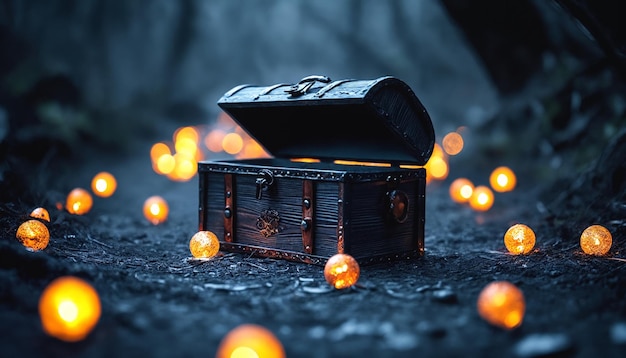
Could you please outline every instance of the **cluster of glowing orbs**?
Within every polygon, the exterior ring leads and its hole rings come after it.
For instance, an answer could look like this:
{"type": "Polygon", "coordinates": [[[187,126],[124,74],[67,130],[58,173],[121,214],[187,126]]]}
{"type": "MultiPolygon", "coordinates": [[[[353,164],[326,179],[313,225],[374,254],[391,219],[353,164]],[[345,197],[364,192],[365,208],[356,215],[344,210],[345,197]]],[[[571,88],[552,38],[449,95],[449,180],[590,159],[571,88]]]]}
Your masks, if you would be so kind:
{"type": "Polygon", "coordinates": [[[91,210],[93,203],[93,199],[90,193],[86,190],[82,188],[75,188],[67,195],[65,207],[69,213],[79,215],[83,215],[87,213],[91,210]]]}
{"type": "Polygon", "coordinates": [[[209,231],[199,231],[192,236],[189,244],[190,252],[194,258],[210,258],[214,256],[219,252],[220,246],[219,241],[217,237],[213,232],[209,231]]]}
{"type": "Polygon", "coordinates": [[[109,197],[114,194],[117,187],[117,182],[114,176],[107,172],[100,172],[94,176],[91,183],[91,187],[94,194],[100,197],[109,197]]]}
{"type": "Polygon", "coordinates": [[[32,219],[24,222],[19,226],[16,232],[16,237],[29,251],[39,251],[45,249],[48,245],[50,237],[49,231],[45,224],[38,220],[32,219]]]}
{"type": "Polygon", "coordinates": [[[167,219],[169,212],[169,207],[166,201],[160,196],[156,195],[150,197],[145,200],[143,207],[143,212],[145,217],[148,221],[154,225],[162,224],[167,219]]]}
{"type": "Polygon", "coordinates": [[[580,237],[580,244],[581,248],[586,254],[602,256],[608,253],[612,245],[612,236],[609,230],[600,225],[591,225],[583,231],[580,237]]]}
{"type": "Polygon", "coordinates": [[[449,193],[452,200],[458,203],[467,203],[472,196],[474,189],[474,185],[469,179],[463,178],[456,178],[451,184],[449,189],[449,193]]]}
{"type": "Polygon", "coordinates": [[[525,312],[525,299],[522,291],[515,285],[507,281],[496,281],[490,283],[482,289],[477,300],[477,309],[479,314],[484,320],[493,325],[508,330],[519,327],[522,323],[525,312]]]}
{"type": "Polygon", "coordinates": [[[223,151],[222,142],[227,133],[223,130],[218,128],[211,130],[208,134],[204,139],[204,144],[209,151],[217,153],[223,151]]]}
{"type": "Polygon", "coordinates": [[[45,208],[41,207],[36,207],[38,208],[33,209],[30,214],[29,216],[38,219],[48,222],[50,222],[50,217],[49,213],[45,208]]]}
{"type": "Polygon", "coordinates": [[[492,191],[486,186],[481,185],[475,187],[473,191],[472,195],[469,200],[470,207],[477,211],[487,211],[493,206],[494,200],[494,195],[492,191]]]}
{"type": "Polygon", "coordinates": [[[450,132],[443,137],[442,142],[442,147],[446,154],[451,155],[455,155],[459,154],[462,150],[464,146],[464,142],[462,137],[459,133],[455,132],[450,132]]]}
{"type": "Polygon", "coordinates": [[[494,169],[490,175],[489,180],[490,184],[494,191],[499,192],[507,192],[512,190],[515,188],[517,181],[516,177],[513,171],[509,168],[505,166],[501,166],[494,169]]]}
{"type": "Polygon", "coordinates": [[[527,254],[535,247],[536,237],[534,232],[531,228],[524,224],[515,224],[508,229],[505,233],[504,238],[504,243],[506,247],[509,252],[515,255],[527,254]]]}
{"type": "Polygon", "coordinates": [[[357,261],[351,255],[338,253],[329,258],[325,265],[324,274],[326,281],[332,286],[337,289],[344,289],[353,286],[357,282],[360,275],[360,267],[357,261]]]}
{"type": "Polygon", "coordinates": [[[43,329],[48,335],[64,341],[75,342],[84,339],[93,329],[99,321],[101,313],[101,303],[97,292],[89,283],[82,279],[71,276],[63,276],[52,281],[45,289],[39,299],[39,314],[43,329]]]}
{"type": "Polygon", "coordinates": [[[284,348],[279,339],[269,330],[262,326],[254,324],[243,324],[236,327],[226,334],[219,344],[215,358],[283,358],[286,356],[284,348]]]}

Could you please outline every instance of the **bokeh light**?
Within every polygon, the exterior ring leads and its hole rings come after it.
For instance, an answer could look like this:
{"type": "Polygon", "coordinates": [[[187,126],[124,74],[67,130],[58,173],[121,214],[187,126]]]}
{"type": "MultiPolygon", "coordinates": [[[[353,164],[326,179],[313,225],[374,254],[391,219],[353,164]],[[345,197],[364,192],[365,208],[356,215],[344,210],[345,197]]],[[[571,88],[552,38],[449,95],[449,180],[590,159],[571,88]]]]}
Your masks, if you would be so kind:
{"type": "Polygon", "coordinates": [[[107,172],[100,172],[93,177],[91,184],[92,192],[97,196],[106,198],[112,196],[116,190],[117,186],[117,182],[115,178],[111,173],[107,172]]]}
{"type": "Polygon", "coordinates": [[[67,195],[65,207],[69,213],[79,215],[83,215],[87,213],[91,210],[93,203],[93,199],[90,193],[86,190],[82,188],[75,188],[67,195]]]}
{"type": "Polygon", "coordinates": [[[160,196],[156,195],[150,197],[146,199],[144,203],[143,210],[144,215],[148,221],[154,225],[162,224],[167,219],[169,212],[169,208],[167,202],[160,196]]]}
{"type": "Polygon", "coordinates": [[[464,146],[464,141],[460,133],[455,132],[451,132],[446,134],[442,140],[442,147],[446,154],[451,155],[455,155],[459,154],[462,150],[464,146]]]}
{"type": "Polygon", "coordinates": [[[100,319],[101,311],[101,303],[97,292],[89,283],[82,279],[71,276],[63,276],[52,281],[45,289],[39,299],[39,314],[43,329],[48,335],[64,341],[75,342],[84,339],[94,328],[100,319]]]}
{"type": "Polygon", "coordinates": [[[360,273],[360,268],[358,263],[351,255],[338,253],[329,258],[325,265],[324,274],[326,280],[329,284],[337,289],[344,289],[353,286],[358,280],[360,273]]]}
{"type": "Polygon", "coordinates": [[[496,281],[490,283],[481,290],[477,302],[477,309],[479,314],[484,320],[493,325],[505,329],[510,330],[519,327],[522,323],[525,312],[525,301],[523,293],[518,287],[507,281],[496,281]]]}
{"type": "Polygon", "coordinates": [[[515,187],[517,182],[516,177],[513,171],[509,167],[501,166],[494,169],[490,175],[489,180],[491,186],[494,191],[499,192],[507,192],[512,191],[515,187]]]}
{"type": "Polygon", "coordinates": [[[493,206],[494,200],[494,196],[492,191],[488,187],[481,185],[475,187],[472,195],[469,201],[470,206],[477,211],[487,211],[493,206]]]}
{"type": "Polygon", "coordinates": [[[194,258],[210,258],[214,256],[219,252],[220,246],[219,241],[217,237],[213,232],[209,231],[199,231],[193,235],[190,241],[189,246],[191,253],[194,258]]]}
{"type": "Polygon", "coordinates": [[[219,344],[215,358],[285,358],[285,353],[283,346],[278,338],[269,330],[262,326],[254,324],[243,324],[236,327],[226,334],[219,344]]]}
{"type": "Polygon", "coordinates": [[[472,196],[474,189],[474,185],[469,179],[465,178],[456,178],[451,184],[449,189],[449,193],[452,200],[458,203],[467,203],[472,196]]]}
{"type": "Polygon", "coordinates": [[[586,254],[593,255],[606,255],[609,251],[612,245],[612,236],[609,230],[600,225],[591,225],[582,232],[580,239],[580,244],[581,248],[586,254]]]}
{"type": "Polygon", "coordinates": [[[535,247],[536,237],[534,232],[531,228],[524,224],[515,224],[508,229],[505,233],[504,238],[504,243],[506,247],[509,252],[515,255],[527,254],[535,247]]]}
{"type": "Polygon", "coordinates": [[[229,154],[234,155],[238,154],[242,150],[243,146],[243,140],[241,136],[237,133],[232,132],[225,135],[222,141],[222,146],[224,151],[229,154]]]}
{"type": "Polygon", "coordinates": [[[48,246],[50,237],[49,231],[46,225],[38,220],[32,219],[24,222],[19,226],[16,233],[16,237],[22,245],[31,251],[39,251],[44,249],[48,246]]]}

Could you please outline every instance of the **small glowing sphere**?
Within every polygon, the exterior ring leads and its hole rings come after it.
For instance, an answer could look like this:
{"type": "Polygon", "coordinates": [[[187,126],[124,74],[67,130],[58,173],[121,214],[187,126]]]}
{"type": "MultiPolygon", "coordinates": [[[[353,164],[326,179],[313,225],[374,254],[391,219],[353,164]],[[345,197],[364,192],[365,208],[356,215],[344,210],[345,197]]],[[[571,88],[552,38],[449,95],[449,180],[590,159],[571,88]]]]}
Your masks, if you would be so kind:
{"type": "Polygon", "coordinates": [[[493,189],[498,192],[506,192],[510,191],[514,189],[516,185],[516,177],[513,171],[509,168],[504,166],[500,166],[493,170],[489,177],[490,184],[493,189]]]}
{"type": "Polygon", "coordinates": [[[533,230],[526,225],[522,224],[515,224],[509,228],[506,232],[504,236],[504,243],[506,247],[509,252],[516,255],[525,254],[529,253],[534,247],[536,240],[535,234],[533,230]]]}
{"type": "Polygon", "coordinates": [[[210,258],[214,256],[218,253],[220,246],[219,241],[217,237],[213,232],[209,231],[199,231],[193,235],[190,241],[189,245],[190,251],[193,257],[198,258],[210,258]]]}
{"type": "Polygon", "coordinates": [[[451,184],[449,189],[449,193],[453,201],[459,203],[463,203],[468,202],[472,195],[474,190],[474,186],[472,182],[465,178],[456,178],[451,184]]]}
{"type": "Polygon", "coordinates": [[[509,330],[519,327],[522,323],[525,311],[525,300],[522,291],[517,287],[511,283],[506,281],[496,281],[485,286],[479,295],[477,302],[477,309],[480,316],[489,323],[495,326],[509,330]]]}
{"type": "Polygon", "coordinates": [[[326,281],[331,285],[337,289],[344,289],[353,286],[358,280],[360,273],[360,268],[358,262],[351,256],[347,254],[335,254],[334,256],[330,257],[325,265],[324,274],[326,281]]]}
{"type": "Polygon", "coordinates": [[[494,202],[494,196],[492,191],[488,187],[484,186],[476,186],[470,198],[469,203],[472,208],[477,211],[485,211],[489,210],[492,206],[494,202]]]}
{"type": "Polygon", "coordinates": [[[222,340],[217,350],[216,358],[283,358],[286,356],[283,346],[277,337],[268,329],[259,325],[253,324],[242,324],[229,332],[222,340]]]}
{"type": "Polygon", "coordinates": [[[199,139],[199,135],[197,129],[193,127],[181,127],[176,130],[173,136],[174,143],[178,142],[183,139],[190,139],[192,142],[197,143],[199,139]]]}
{"type": "Polygon", "coordinates": [[[69,213],[78,215],[82,215],[88,213],[92,207],[93,201],[91,194],[86,190],[82,188],[74,188],[68,195],[66,199],[66,209],[69,213]]]}
{"type": "Polygon", "coordinates": [[[188,181],[196,175],[197,171],[197,164],[196,159],[182,152],[174,154],[175,165],[172,172],[168,174],[168,178],[175,181],[182,181],[180,182],[188,181]]]}
{"type": "Polygon", "coordinates": [[[43,221],[50,222],[50,218],[49,213],[46,209],[42,207],[37,207],[39,208],[35,208],[30,214],[30,218],[31,217],[43,220],[43,221]]]}
{"type": "Polygon", "coordinates": [[[462,137],[459,133],[455,132],[451,132],[446,134],[442,140],[442,147],[448,155],[454,155],[459,154],[462,150],[464,146],[464,142],[462,137]]]}
{"type": "Polygon", "coordinates": [[[227,133],[220,129],[212,129],[204,139],[204,144],[206,148],[213,152],[221,152],[223,149],[222,142],[227,133]]]}
{"type": "Polygon", "coordinates": [[[608,229],[600,225],[591,225],[582,232],[580,239],[580,246],[585,253],[591,255],[606,255],[612,246],[612,236],[608,229]]]}
{"type": "Polygon", "coordinates": [[[94,176],[91,183],[91,187],[94,194],[100,197],[110,197],[115,191],[117,187],[117,182],[114,176],[107,172],[100,172],[94,176]]]}
{"type": "Polygon", "coordinates": [[[31,219],[26,221],[19,226],[16,233],[16,237],[29,251],[37,251],[45,249],[48,245],[50,236],[49,231],[45,224],[38,220],[31,219]]]}
{"type": "Polygon", "coordinates": [[[242,150],[243,146],[243,140],[241,136],[237,133],[232,132],[225,135],[222,141],[222,146],[224,151],[229,154],[234,155],[238,154],[242,150]]]}
{"type": "Polygon", "coordinates": [[[148,221],[154,225],[158,225],[166,220],[169,213],[169,208],[166,201],[162,197],[158,196],[152,196],[145,200],[143,208],[144,215],[148,221]]]}
{"type": "Polygon", "coordinates": [[[44,290],[39,300],[39,314],[43,329],[48,335],[64,341],[75,342],[84,339],[93,329],[99,320],[101,313],[101,303],[97,292],[90,284],[80,278],[69,276],[64,276],[54,280],[44,290]]]}
{"type": "Polygon", "coordinates": [[[153,167],[156,173],[161,175],[168,174],[172,173],[176,165],[176,161],[173,155],[169,154],[170,153],[166,153],[158,157],[154,166],[153,167]]]}

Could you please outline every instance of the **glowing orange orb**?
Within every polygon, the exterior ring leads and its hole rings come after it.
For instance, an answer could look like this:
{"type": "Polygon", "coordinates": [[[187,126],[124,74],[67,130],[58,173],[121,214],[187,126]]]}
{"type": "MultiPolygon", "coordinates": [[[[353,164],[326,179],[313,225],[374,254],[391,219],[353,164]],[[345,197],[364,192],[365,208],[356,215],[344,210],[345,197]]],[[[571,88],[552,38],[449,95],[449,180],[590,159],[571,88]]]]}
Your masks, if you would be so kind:
{"type": "Polygon", "coordinates": [[[220,246],[219,241],[217,237],[213,232],[209,231],[199,231],[193,235],[190,241],[189,245],[190,251],[193,257],[198,258],[210,258],[214,256],[218,253],[220,246]]]}
{"type": "Polygon", "coordinates": [[[477,309],[479,314],[484,320],[493,325],[509,330],[521,326],[525,311],[525,300],[522,292],[518,287],[507,281],[496,281],[485,286],[479,295],[477,302],[477,309]]]}
{"type": "Polygon", "coordinates": [[[43,220],[47,222],[50,222],[50,218],[49,213],[45,208],[41,207],[36,208],[31,211],[30,216],[31,217],[43,220]]]}
{"type": "Polygon", "coordinates": [[[286,355],[283,347],[279,339],[269,330],[262,326],[254,324],[242,324],[230,331],[221,341],[216,354],[216,358],[284,358],[286,355]]]}
{"type": "Polygon", "coordinates": [[[453,201],[460,203],[464,203],[468,201],[472,196],[474,190],[474,186],[472,182],[465,178],[456,178],[451,184],[449,189],[449,193],[453,201]]]}
{"type": "Polygon", "coordinates": [[[232,132],[225,135],[222,141],[222,146],[224,151],[229,154],[234,155],[238,153],[242,150],[243,146],[243,139],[238,133],[232,132]]]}
{"type": "Polygon", "coordinates": [[[66,199],[66,209],[69,213],[78,215],[82,215],[88,213],[92,207],[93,201],[91,194],[86,190],[82,188],[74,188],[68,195],[66,199]]]}
{"type": "Polygon", "coordinates": [[[360,273],[360,268],[358,262],[351,256],[347,254],[336,254],[329,258],[325,265],[324,274],[326,281],[331,285],[337,289],[344,289],[353,286],[358,280],[360,273]]]}
{"type": "Polygon", "coordinates": [[[492,190],[485,186],[478,186],[475,187],[472,195],[469,201],[470,206],[475,210],[480,211],[485,211],[489,210],[492,206],[494,202],[494,196],[492,190]]]}
{"type": "Polygon", "coordinates": [[[19,226],[16,233],[16,237],[29,251],[37,251],[45,249],[48,245],[50,236],[49,231],[45,224],[38,220],[33,219],[26,221],[19,226]]]}
{"type": "Polygon", "coordinates": [[[69,276],[64,276],[54,280],[44,290],[39,301],[39,313],[43,329],[48,335],[64,341],[75,342],[84,339],[93,329],[99,320],[101,313],[101,305],[99,297],[95,289],[88,283],[80,278],[69,276]]]}
{"type": "Polygon", "coordinates": [[[514,189],[516,185],[516,177],[513,171],[509,168],[504,166],[500,166],[493,170],[489,177],[490,184],[493,189],[498,192],[506,192],[510,191],[514,189]]]}
{"type": "Polygon", "coordinates": [[[455,132],[451,132],[446,134],[442,140],[442,147],[445,152],[449,155],[454,155],[459,154],[462,150],[464,146],[464,142],[462,137],[459,133],[455,132]]]}
{"type": "Polygon", "coordinates": [[[158,196],[152,196],[145,200],[143,208],[144,217],[154,225],[158,225],[166,220],[169,213],[169,208],[167,203],[162,197],[158,196]]]}
{"type": "Polygon", "coordinates": [[[534,247],[536,240],[535,234],[533,230],[526,225],[522,224],[515,224],[509,228],[506,232],[504,236],[504,243],[506,247],[509,252],[516,255],[525,254],[529,253],[534,247]]]}
{"type": "Polygon", "coordinates": [[[580,239],[580,246],[585,253],[591,255],[606,255],[612,246],[612,236],[609,230],[600,225],[591,225],[582,232],[580,239]]]}
{"type": "Polygon", "coordinates": [[[115,191],[117,187],[117,182],[114,176],[107,172],[100,172],[94,176],[91,183],[91,187],[94,194],[100,197],[110,197],[115,191]]]}

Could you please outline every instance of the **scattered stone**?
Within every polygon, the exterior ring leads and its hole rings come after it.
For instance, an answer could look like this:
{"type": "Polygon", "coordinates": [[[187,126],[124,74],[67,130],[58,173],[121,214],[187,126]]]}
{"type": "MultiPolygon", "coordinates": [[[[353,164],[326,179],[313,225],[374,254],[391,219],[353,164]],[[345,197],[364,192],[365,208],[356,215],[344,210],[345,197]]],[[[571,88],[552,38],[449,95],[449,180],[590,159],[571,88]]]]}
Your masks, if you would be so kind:
{"type": "Polygon", "coordinates": [[[456,303],[458,302],[456,293],[449,289],[441,289],[439,290],[433,291],[432,296],[435,301],[443,303],[456,303]]]}
{"type": "Polygon", "coordinates": [[[540,357],[553,356],[565,353],[575,349],[571,340],[566,334],[558,333],[553,334],[532,334],[527,336],[517,343],[514,349],[515,354],[520,357],[540,357]]]}

